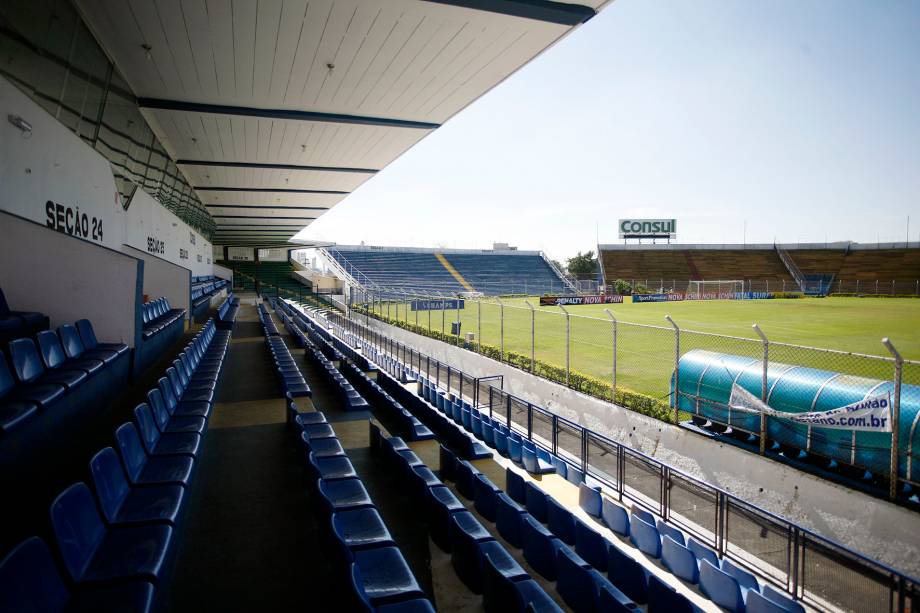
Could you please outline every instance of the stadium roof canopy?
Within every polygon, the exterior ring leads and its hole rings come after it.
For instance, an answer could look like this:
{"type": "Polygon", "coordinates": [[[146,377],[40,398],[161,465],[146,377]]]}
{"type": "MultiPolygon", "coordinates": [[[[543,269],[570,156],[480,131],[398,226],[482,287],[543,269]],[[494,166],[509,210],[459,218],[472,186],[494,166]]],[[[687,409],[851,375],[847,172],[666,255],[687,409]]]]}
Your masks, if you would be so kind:
{"type": "Polygon", "coordinates": [[[217,222],[214,244],[260,245],[284,243],[424,137],[591,16],[610,0],[583,0],[579,3],[545,0],[177,0],[76,0],[85,20],[130,85],[149,124],[217,222]]]}

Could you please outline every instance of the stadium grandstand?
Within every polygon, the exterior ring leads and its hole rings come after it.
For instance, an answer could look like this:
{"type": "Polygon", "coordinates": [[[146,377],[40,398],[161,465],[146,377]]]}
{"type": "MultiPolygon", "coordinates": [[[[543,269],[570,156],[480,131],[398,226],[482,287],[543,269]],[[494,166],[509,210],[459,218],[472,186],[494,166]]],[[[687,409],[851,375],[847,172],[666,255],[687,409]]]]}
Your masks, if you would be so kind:
{"type": "Polygon", "coordinates": [[[489,296],[514,295],[536,295],[574,291],[572,283],[542,252],[524,251],[508,248],[494,248],[490,250],[432,249],[335,245],[321,250],[336,272],[354,285],[372,291],[390,291],[442,295],[475,294],[489,296]]]}
{"type": "MultiPolygon", "coordinates": [[[[0,5],[0,321],[0,486],[4,495],[0,540],[0,612],[274,611],[705,612],[917,611],[920,607],[920,540],[916,511],[901,503],[917,480],[901,477],[897,444],[872,450],[884,460],[894,448],[891,502],[719,441],[694,429],[634,410],[586,393],[572,384],[525,371],[505,353],[477,354],[457,335],[432,338],[386,322],[349,298],[352,289],[437,295],[573,294],[575,289],[553,262],[540,252],[332,246],[291,238],[420,141],[607,6],[607,0],[321,0],[236,1],[4,0],[0,5]],[[338,280],[296,261],[293,249],[323,249],[338,280]]],[[[604,276],[657,277],[670,287],[709,275],[791,284],[817,274],[822,288],[883,276],[917,257],[913,248],[896,255],[849,244],[833,257],[807,257],[788,247],[801,272],[794,273],[780,249],[604,249],[604,276]]],[[[680,389],[672,397],[698,403],[701,390],[680,389]]],[[[463,301],[430,300],[442,316],[463,301]]],[[[636,372],[648,369],[628,353],[620,361],[636,372]]],[[[671,352],[662,363],[681,387],[671,352]]],[[[563,310],[567,358],[569,314],[563,310]]]]}
{"type": "Polygon", "coordinates": [[[603,283],[610,286],[618,279],[657,290],[685,291],[692,281],[742,280],[747,291],[802,291],[809,295],[860,294],[918,295],[920,274],[920,247],[903,243],[877,244],[846,242],[812,244],[732,245],[676,244],[598,244],[599,261],[603,283]]]}

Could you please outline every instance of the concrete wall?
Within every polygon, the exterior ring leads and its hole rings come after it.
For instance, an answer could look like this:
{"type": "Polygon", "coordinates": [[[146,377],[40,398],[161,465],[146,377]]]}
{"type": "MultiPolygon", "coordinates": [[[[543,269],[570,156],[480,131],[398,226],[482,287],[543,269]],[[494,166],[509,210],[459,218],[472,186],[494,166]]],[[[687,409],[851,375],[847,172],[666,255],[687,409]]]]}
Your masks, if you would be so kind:
{"type": "Polygon", "coordinates": [[[138,335],[136,315],[141,297],[140,280],[143,276],[144,263],[136,258],[44,227],[36,223],[0,211],[0,226],[3,230],[3,237],[0,241],[0,285],[12,309],[46,313],[50,318],[52,327],[84,318],[91,321],[100,342],[122,342],[134,347],[138,335]]]}
{"type": "Polygon", "coordinates": [[[167,298],[171,308],[181,308],[186,309],[186,320],[190,317],[191,270],[187,269],[129,246],[125,245],[122,251],[144,261],[144,269],[142,293],[147,296],[148,301],[163,297],[167,298]]]}
{"type": "Polygon", "coordinates": [[[232,281],[233,276],[233,272],[231,269],[215,264],[213,267],[213,275],[226,280],[232,281]]]}
{"type": "Polygon", "coordinates": [[[505,390],[631,447],[782,517],[914,576],[920,576],[920,514],[737,448],[574,391],[469,351],[371,319],[369,327],[475,376],[504,375],[505,390]]]}

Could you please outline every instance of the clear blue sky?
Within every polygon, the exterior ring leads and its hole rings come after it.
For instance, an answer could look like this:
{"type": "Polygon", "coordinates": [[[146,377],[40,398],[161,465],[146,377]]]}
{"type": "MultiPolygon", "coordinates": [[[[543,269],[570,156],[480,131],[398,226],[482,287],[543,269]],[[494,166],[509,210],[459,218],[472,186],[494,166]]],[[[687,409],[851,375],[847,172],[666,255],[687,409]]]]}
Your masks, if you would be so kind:
{"type": "Polygon", "coordinates": [[[906,216],[911,215],[910,240],[920,240],[920,2],[877,0],[666,1],[619,0],[433,133],[308,228],[299,237],[339,242],[432,247],[490,247],[493,241],[511,242],[523,249],[541,249],[561,260],[600,242],[617,242],[616,219],[624,217],[678,218],[678,242],[741,243],[746,220],[746,242],[853,240],[865,242],[906,240],[906,216]]]}

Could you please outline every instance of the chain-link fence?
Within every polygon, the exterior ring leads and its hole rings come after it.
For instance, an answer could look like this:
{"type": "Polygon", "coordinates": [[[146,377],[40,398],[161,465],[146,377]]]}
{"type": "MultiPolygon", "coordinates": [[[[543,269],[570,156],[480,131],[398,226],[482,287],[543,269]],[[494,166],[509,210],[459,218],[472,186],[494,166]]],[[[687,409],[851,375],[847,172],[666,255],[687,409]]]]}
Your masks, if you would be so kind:
{"type": "Polygon", "coordinates": [[[513,303],[499,299],[463,300],[390,293],[383,300],[370,293],[364,303],[354,303],[352,307],[399,326],[467,348],[539,376],[660,419],[706,429],[762,453],[827,469],[877,488],[887,488],[893,498],[900,492],[908,499],[920,485],[917,448],[920,444],[920,366],[897,355],[874,356],[774,342],[757,327],[760,340],[686,330],[672,320],[661,326],[619,322],[609,310],[604,318],[575,315],[565,307],[538,307],[536,297],[513,303]],[[888,393],[899,427],[892,433],[834,429],[809,426],[732,407],[730,399],[734,385],[743,388],[776,410],[797,413],[826,411],[888,393]]]}

